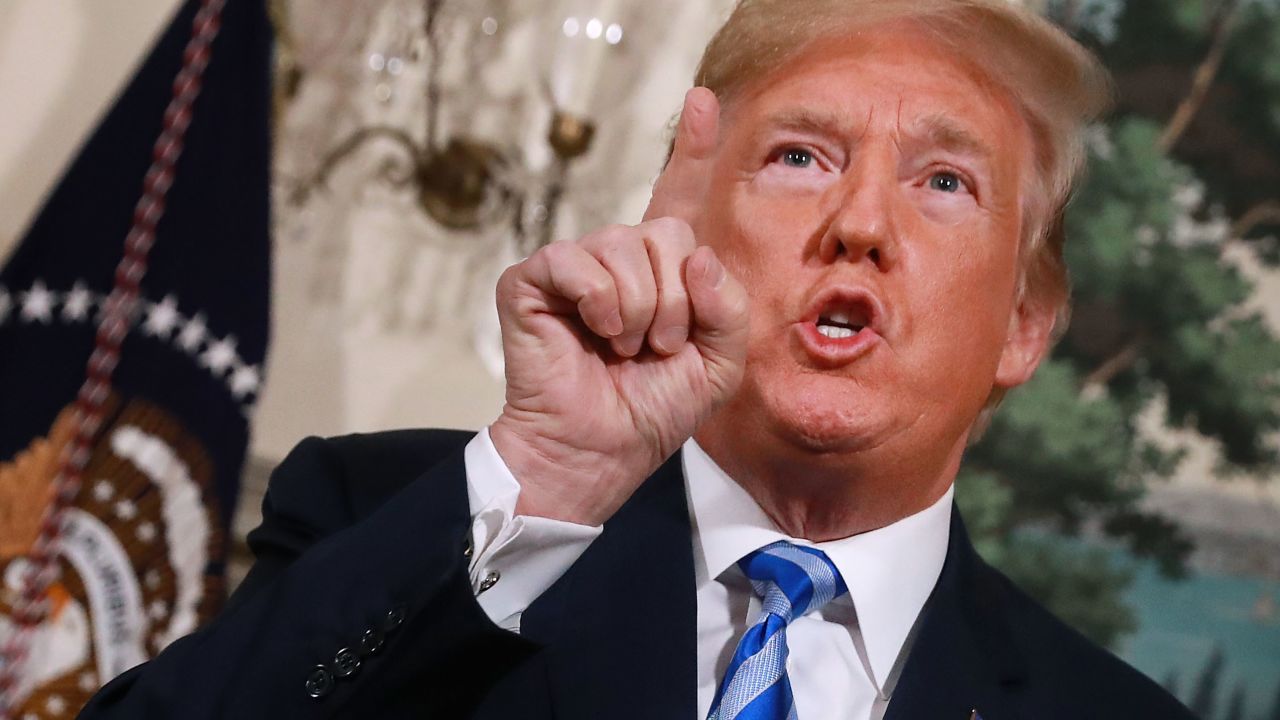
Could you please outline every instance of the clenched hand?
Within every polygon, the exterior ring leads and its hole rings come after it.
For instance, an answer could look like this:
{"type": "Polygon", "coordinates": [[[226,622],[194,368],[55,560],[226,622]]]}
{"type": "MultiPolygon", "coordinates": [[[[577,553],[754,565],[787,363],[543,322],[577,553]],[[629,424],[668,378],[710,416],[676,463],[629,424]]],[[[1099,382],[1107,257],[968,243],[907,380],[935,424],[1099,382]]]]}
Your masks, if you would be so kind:
{"type": "Polygon", "coordinates": [[[489,431],[496,448],[522,486],[517,512],[595,525],[607,520],[649,475],[689,437],[709,414],[735,391],[743,373],[747,335],[747,296],[741,284],[728,274],[709,246],[698,247],[692,228],[705,201],[717,142],[719,103],[710,91],[698,87],[687,94],[671,159],[657,183],[643,223],[636,226],[609,226],[571,242],[555,242],[505,271],[496,290],[506,366],[506,406],[489,431]]]}

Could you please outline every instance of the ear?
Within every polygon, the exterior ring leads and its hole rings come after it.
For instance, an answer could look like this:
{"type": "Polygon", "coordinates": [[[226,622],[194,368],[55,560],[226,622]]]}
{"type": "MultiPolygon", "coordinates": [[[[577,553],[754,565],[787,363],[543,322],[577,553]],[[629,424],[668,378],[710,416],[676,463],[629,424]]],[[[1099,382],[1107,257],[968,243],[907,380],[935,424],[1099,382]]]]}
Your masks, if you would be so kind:
{"type": "Polygon", "coordinates": [[[1048,351],[1057,317],[1057,306],[1053,303],[1031,297],[1030,293],[1022,292],[1011,313],[1009,328],[995,378],[996,387],[1008,389],[1018,386],[1029,380],[1048,351]]]}

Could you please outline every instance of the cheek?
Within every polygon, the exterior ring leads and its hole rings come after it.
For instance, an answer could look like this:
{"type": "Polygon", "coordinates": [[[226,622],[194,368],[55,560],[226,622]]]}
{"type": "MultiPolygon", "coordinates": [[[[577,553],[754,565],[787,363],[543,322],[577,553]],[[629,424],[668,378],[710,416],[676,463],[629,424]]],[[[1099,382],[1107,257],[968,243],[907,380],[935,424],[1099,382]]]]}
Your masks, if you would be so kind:
{"type": "Polygon", "coordinates": [[[993,236],[982,232],[965,233],[957,228],[954,235],[944,236],[940,251],[928,254],[914,253],[909,262],[918,266],[903,276],[908,286],[907,295],[916,299],[914,317],[932,329],[929,351],[938,352],[943,344],[952,362],[970,365],[993,365],[1002,350],[1013,302],[1016,272],[1016,253],[983,240],[993,236]]]}
{"type": "Polygon", "coordinates": [[[770,296],[776,288],[788,286],[793,279],[794,270],[803,267],[806,248],[806,229],[814,226],[814,210],[806,203],[793,201],[785,202],[751,190],[750,186],[736,184],[726,192],[716,193],[712,196],[726,199],[707,209],[706,227],[713,230],[706,234],[706,242],[713,246],[731,272],[752,291],[753,303],[762,295],[770,296]]]}

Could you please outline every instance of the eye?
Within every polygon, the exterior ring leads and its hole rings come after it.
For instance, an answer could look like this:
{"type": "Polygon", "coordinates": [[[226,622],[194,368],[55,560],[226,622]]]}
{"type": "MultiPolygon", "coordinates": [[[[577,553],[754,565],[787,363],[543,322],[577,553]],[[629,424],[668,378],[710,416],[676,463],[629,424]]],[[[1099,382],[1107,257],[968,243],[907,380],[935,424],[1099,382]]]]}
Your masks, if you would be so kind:
{"type": "Polygon", "coordinates": [[[934,190],[949,193],[956,193],[963,189],[964,183],[957,174],[949,172],[938,172],[929,177],[929,187],[934,190]]]}
{"type": "Polygon", "coordinates": [[[802,148],[789,148],[782,151],[780,158],[782,163],[787,166],[802,169],[810,167],[813,164],[814,158],[812,153],[802,148]]]}

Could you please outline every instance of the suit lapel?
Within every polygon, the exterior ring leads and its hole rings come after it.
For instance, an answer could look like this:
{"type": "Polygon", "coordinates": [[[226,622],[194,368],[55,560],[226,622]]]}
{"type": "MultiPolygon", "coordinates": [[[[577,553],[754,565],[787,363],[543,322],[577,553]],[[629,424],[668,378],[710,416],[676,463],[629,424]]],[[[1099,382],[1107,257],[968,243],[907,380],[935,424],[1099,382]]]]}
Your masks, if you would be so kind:
{"type": "Polygon", "coordinates": [[[940,578],[921,616],[919,631],[885,715],[885,720],[911,720],[917,718],[968,720],[975,709],[983,720],[1010,720],[1016,717],[1013,695],[1025,681],[1025,666],[1003,613],[1004,595],[1000,577],[983,563],[972,547],[959,514],[953,506],[948,552],[940,578]]]}
{"type": "Polygon", "coordinates": [[[605,525],[604,531],[572,568],[522,615],[522,634],[548,646],[547,664],[555,717],[570,720],[594,718],[692,718],[696,705],[696,603],[690,527],[680,453],[674,454],[605,525]]]}

